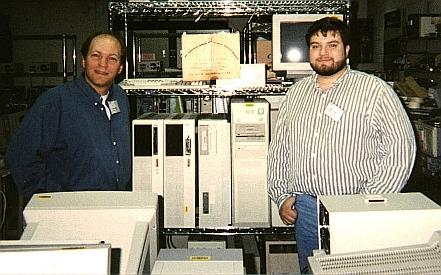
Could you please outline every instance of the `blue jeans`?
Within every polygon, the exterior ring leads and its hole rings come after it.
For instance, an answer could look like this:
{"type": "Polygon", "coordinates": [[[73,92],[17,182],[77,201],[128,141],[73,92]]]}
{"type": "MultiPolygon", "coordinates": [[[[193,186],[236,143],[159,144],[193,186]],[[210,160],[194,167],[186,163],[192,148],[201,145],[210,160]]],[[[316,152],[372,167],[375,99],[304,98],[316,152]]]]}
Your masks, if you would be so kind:
{"type": "Polygon", "coordinates": [[[303,194],[296,194],[295,208],[297,211],[298,215],[297,219],[295,223],[295,234],[298,254],[299,260],[300,269],[303,274],[309,272],[307,256],[312,256],[312,252],[314,249],[318,249],[318,242],[317,205],[316,198],[309,195],[303,194]]]}

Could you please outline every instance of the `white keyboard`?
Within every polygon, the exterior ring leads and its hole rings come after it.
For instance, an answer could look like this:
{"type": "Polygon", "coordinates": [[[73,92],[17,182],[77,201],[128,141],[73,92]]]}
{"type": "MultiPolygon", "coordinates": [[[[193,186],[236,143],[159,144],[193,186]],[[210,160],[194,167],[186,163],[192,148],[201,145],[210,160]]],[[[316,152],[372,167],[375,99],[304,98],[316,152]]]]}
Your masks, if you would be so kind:
{"type": "Polygon", "coordinates": [[[184,89],[188,90],[195,89],[207,89],[211,86],[205,81],[183,81],[182,78],[135,78],[131,79],[126,79],[120,82],[119,85],[123,90],[177,90],[184,89]]]}
{"type": "Polygon", "coordinates": [[[313,250],[313,256],[308,257],[310,268],[313,274],[376,274],[380,275],[391,274],[441,274],[441,231],[435,231],[429,241],[426,243],[414,245],[374,250],[366,250],[357,252],[330,254],[325,254],[325,250],[313,250]]]}

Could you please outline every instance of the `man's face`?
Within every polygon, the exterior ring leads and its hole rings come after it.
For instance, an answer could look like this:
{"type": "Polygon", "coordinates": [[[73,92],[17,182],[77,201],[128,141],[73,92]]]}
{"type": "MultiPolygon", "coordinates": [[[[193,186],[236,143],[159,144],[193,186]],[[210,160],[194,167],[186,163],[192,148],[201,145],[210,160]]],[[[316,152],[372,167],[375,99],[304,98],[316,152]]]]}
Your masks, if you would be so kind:
{"type": "Polygon", "coordinates": [[[324,37],[320,31],[316,34],[311,36],[310,42],[309,53],[309,58],[311,66],[315,72],[319,75],[326,76],[331,76],[345,68],[346,64],[346,60],[348,56],[349,52],[349,44],[345,47],[339,33],[332,31],[328,31],[324,37]]]}
{"type": "Polygon", "coordinates": [[[83,62],[82,62],[86,80],[99,94],[106,94],[112,84],[115,77],[121,72],[123,67],[121,63],[121,48],[119,42],[114,37],[107,35],[99,35],[93,39],[90,45],[88,53],[86,57],[83,57],[83,62]]]}

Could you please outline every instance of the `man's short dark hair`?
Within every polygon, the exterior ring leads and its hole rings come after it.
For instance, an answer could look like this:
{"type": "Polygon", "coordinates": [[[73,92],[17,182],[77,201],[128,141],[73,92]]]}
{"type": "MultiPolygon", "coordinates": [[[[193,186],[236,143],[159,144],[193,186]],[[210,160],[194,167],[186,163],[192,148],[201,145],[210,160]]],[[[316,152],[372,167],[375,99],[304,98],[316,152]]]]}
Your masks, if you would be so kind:
{"type": "Polygon", "coordinates": [[[350,33],[349,28],[347,24],[341,20],[333,16],[329,16],[318,20],[314,22],[308,30],[305,36],[306,42],[309,48],[310,44],[310,40],[312,36],[320,32],[325,36],[329,31],[334,32],[338,32],[342,39],[344,46],[350,45],[350,33]]]}
{"type": "Polygon", "coordinates": [[[93,39],[101,35],[105,35],[113,37],[119,42],[121,49],[121,56],[120,60],[121,64],[124,64],[126,56],[126,48],[124,43],[121,38],[112,33],[107,31],[102,31],[104,32],[98,32],[91,35],[87,37],[85,41],[83,43],[81,49],[81,53],[84,59],[85,59],[89,51],[90,47],[90,45],[93,39]]]}

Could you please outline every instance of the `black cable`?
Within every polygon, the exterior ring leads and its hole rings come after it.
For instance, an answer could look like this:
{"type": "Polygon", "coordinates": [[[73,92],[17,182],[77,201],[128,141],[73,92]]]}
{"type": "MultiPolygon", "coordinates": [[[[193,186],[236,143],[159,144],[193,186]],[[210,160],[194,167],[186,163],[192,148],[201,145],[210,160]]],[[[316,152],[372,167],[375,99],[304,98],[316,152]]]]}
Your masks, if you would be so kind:
{"type": "Polygon", "coordinates": [[[169,237],[170,245],[171,248],[176,248],[176,247],[173,242],[171,234],[169,237]]]}
{"type": "Polygon", "coordinates": [[[3,226],[6,218],[7,201],[7,198],[4,192],[0,190],[0,192],[3,202],[2,217],[1,215],[0,230],[3,226]]]}
{"type": "Polygon", "coordinates": [[[166,247],[169,248],[170,248],[170,237],[168,234],[166,237],[166,247]]]}

